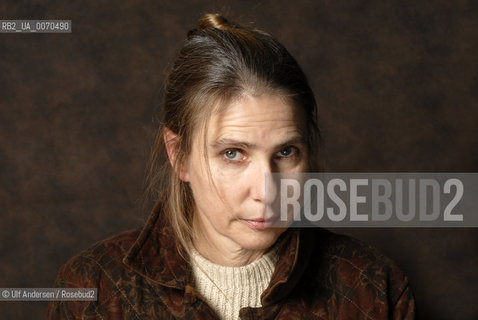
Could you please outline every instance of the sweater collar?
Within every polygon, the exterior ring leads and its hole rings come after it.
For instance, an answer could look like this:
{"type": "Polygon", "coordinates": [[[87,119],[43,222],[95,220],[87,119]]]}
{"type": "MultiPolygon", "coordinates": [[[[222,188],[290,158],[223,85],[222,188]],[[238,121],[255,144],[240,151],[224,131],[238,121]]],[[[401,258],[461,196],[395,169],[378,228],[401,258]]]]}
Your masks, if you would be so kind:
{"type": "MultiPolygon", "coordinates": [[[[149,280],[164,286],[184,290],[187,285],[191,285],[192,277],[190,265],[182,257],[177,250],[177,240],[174,235],[172,228],[162,203],[158,202],[154,207],[147,221],[136,240],[124,257],[123,263],[149,280]]],[[[295,285],[303,273],[311,252],[314,241],[306,241],[307,233],[296,229],[292,228],[283,233],[279,240],[282,244],[279,250],[279,257],[269,285],[262,295],[262,305],[266,306],[284,297],[295,285]],[[299,242],[301,246],[299,251],[299,242]]]]}

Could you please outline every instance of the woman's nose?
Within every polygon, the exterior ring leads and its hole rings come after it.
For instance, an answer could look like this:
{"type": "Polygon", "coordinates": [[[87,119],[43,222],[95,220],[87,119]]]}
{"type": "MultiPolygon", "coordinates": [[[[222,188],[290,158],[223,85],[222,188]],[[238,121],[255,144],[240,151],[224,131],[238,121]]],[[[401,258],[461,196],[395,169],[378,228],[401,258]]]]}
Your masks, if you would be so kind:
{"type": "Polygon", "coordinates": [[[268,161],[263,161],[255,164],[254,170],[250,173],[251,185],[251,193],[254,200],[263,203],[267,205],[271,205],[274,201],[277,195],[277,187],[274,181],[274,169],[272,164],[268,161]]]}

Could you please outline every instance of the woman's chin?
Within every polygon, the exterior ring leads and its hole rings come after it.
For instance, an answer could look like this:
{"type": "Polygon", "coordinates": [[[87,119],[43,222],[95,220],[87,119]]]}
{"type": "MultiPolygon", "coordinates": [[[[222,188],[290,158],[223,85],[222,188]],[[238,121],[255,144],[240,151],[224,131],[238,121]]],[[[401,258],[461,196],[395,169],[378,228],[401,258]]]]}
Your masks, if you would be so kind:
{"type": "Polygon", "coordinates": [[[252,231],[242,233],[236,241],[241,247],[247,250],[266,250],[272,246],[283,232],[287,229],[284,228],[270,228],[262,230],[250,230],[252,231]]]}

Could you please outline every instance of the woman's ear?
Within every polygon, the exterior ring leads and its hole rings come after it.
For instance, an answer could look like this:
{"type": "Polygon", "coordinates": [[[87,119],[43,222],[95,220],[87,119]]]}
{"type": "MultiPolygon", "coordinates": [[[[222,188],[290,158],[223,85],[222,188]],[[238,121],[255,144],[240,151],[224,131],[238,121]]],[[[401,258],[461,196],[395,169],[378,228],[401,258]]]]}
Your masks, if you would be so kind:
{"type": "Polygon", "coordinates": [[[176,161],[178,152],[178,135],[169,129],[165,127],[163,131],[163,137],[170,164],[171,164],[174,170],[179,170],[178,174],[181,180],[185,182],[189,182],[189,176],[187,168],[184,163],[176,165],[176,161]]]}

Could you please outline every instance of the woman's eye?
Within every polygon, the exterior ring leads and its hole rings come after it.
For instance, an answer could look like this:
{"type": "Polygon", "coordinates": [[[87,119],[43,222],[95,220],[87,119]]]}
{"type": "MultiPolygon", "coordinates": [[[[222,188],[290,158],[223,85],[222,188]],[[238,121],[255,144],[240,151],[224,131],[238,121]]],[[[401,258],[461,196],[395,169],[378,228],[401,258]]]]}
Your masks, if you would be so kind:
{"type": "Polygon", "coordinates": [[[226,150],[224,153],[224,157],[228,160],[238,160],[240,159],[242,155],[240,151],[239,150],[229,149],[231,150],[226,150]]]}
{"type": "Polygon", "coordinates": [[[290,146],[290,147],[283,148],[283,149],[278,152],[278,156],[284,158],[290,157],[296,154],[297,150],[295,147],[290,146]]]}

